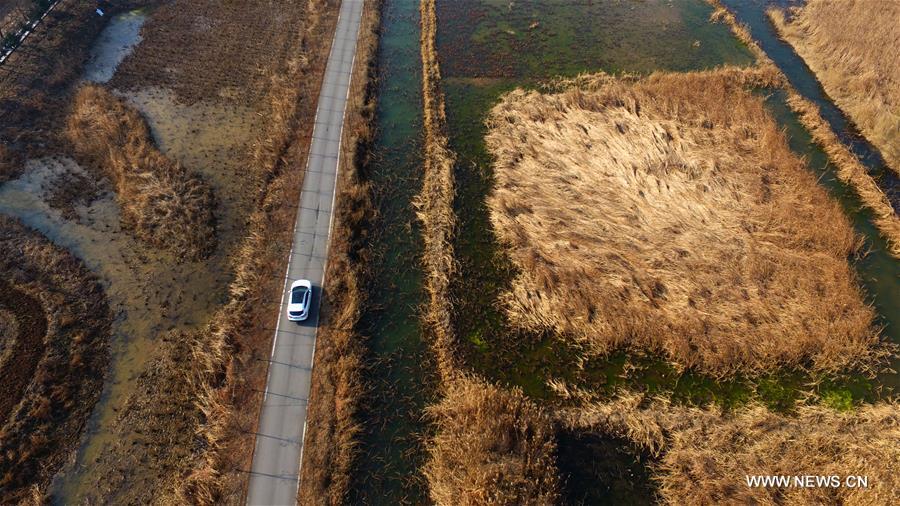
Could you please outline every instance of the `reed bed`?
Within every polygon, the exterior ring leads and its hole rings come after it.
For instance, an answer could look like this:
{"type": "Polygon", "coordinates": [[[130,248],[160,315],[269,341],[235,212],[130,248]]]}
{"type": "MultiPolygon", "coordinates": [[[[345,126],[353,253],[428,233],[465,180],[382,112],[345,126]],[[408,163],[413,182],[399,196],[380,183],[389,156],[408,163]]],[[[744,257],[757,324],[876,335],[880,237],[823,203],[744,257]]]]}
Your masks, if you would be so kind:
{"type": "Polygon", "coordinates": [[[332,238],[329,248],[328,269],[324,290],[328,295],[322,310],[322,321],[317,337],[315,366],[312,374],[298,503],[306,505],[340,505],[347,501],[362,427],[359,413],[366,389],[363,377],[366,350],[365,339],[359,326],[359,319],[365,307],[368,254],[366,246],[368,225],[374,212],[369,185],[363,173],[374,134],[376,61],[382,1],[374,0],[365,3],[343,134],[338,188],[332,238]]]}
{"type": "Polygon", "coordinates": [[[456,269],[452,241],[456,220],[453,205],[455,190],[454,172],[455,154],[449,149],[446,128],[445,101],[441,85],[441,76],[436,45],[437,27],[435,0],[422,0],[420,4],[421,26],[420,46],[421,50],[423,83],[424,176],[422,190],[416,199],[417,215],[423,226],[424,249],[423,258],[426,278],[425,285],[429,298],[425,313],[426,326],[432,334],[433,341],[431,345],[438,362],[438,371],[444,383],[449,382],[460,368],[456,352],[456,341],[451,318],[453,308],[450,296],[450,279],[456,269]]]}
{"type": "Polygon", "coordinates": [[[830,373],[850,369],[872,372],[889,353],[873,325],[874,310],[865,304],[848,259],[859,243],[840,207],[820,188],[801,160],[790,151],[778,126],[766,112],[762,98],[750,94],[730,76],[705,72],[681,74],[656,73],[641,81],[597,78],[601,85],[591,92],[576,88],[552,95],[515,90],[490,112],[487,145],[495,160],[496,188],[488,200],[494,227],[520,271],[504,301],[513,324],[529,330],[548,330],[583,347],[587,355],[602,355],[617,349],[660,352],[676,365],[720,377],[738,374],[755,375],[786,366],[830,373]]]}
{"type": "Polygon", "coordinates": [[[666,504],[779,504],[790,505],[827,504],[866,505],[891,503],[900,491],[900,479],[894,471],[900,463],[900,406],[891,401],[857,407],[852,412],[840,412],[814,405],[800,407],[794,415],[774,413],[759,405],[751,404],[727,413],[717,409],[673,405],[663,399],[649,399],[635,393],[625,393],[609,402],[585,402],[581,407],[558,412],[561,425],[629,439],[657,456],[651,468],[651,477],[657,484],[661,501],[666,504]],[[748,487],[746,476],[777,475],[868,476],[868,488],[748,487]]]}
{"type": "Polygon", "coordinates": [[[889,49],[900,47],[900,32],[897,28],[897,21],[900,17],[900,3],[859,0],[813,0],[787,12],[773,7],[766,12],[782,38],[791,44],[815,74],[828,94],[842,110],[846,112],[859,129],[881,152],[888,166],[900,175],[900,64],[900,52],[889,49]]]}
{"type": "Polygon", "coordinates": [[[132,229],[137,237],[156,247],[164,248],[194,258],[203,258],[212,252],[216,243],[214,210],[215,200],[211,189],[200,177],[162,155],[154,145],[147,124],[138,112],[100,86],[88,85],[78,90],[66,130],[77,154],[99,168],[113,182],[122,211],[122,224],[132,229]]]}
{"type": "Polygon", "coordinates": [[[545,412],[516,389],[507,390],[473,377],[459,376],[446,387],[444,397],[439,403],[428,408],[428,416],[437,428],[437,434],[429,444],[430,458],[424,469],[429,485],[431,499],[439,506],[472,505],[549,505],[558,503],[560,485],[558,481],[555,462],[556,444],[554,428],[545,412]]]}

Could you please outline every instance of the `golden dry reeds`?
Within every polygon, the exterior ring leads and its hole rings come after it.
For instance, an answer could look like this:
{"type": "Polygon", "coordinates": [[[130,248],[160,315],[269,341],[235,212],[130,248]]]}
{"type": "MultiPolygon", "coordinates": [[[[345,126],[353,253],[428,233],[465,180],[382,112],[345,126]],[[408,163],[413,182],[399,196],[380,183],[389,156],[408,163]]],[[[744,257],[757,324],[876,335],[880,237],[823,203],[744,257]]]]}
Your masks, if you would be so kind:
{"type": "MultiPolygon", "coordinates": [[[[755,69],[747,69],[763,74],[752,85],[760,87],[780,87],[788,92],[788,105],[798,115],[801,122],[810,132],[816,143],[820,145],[837,168],[837,176],[846,184],[852,187],[862,201],[874,214],[874,223],[883,237],[888,241],[891,254],[900,258],[900,221],[883,192],[858,159],[837,137],[821,116],[817,106],[797,92],[754,40],[746,26],[737,22],[736,17],[716,0],[706,0],[716,8],[712,16],[713,21],[722,21],[729,25],[735,35],[749,46],[757,58],[757,65],[755,69]]],[[[784,15],[780,10],[772,9],[768,13],[776,27],[784,34],[785,26],[784,15]]]]}
{"type": "Polygon", "coordinates": [[[416,197],[417,216],[423,225],[425,286],[430,296],[425,312],[425,320],[433,340],[431,345],[436,355],[439,373],[444,382],[449,381],[460,367],[455,354],[456,344],[451,320],[452,304],[450,297],[450,279],[456,269],[452,240],[456,222],[453,206],[455,191],[454,171],[455,155],[448,147],[444,96],[441,87],[441,77],[436,45],[437,27],[435,0],[422,0],[420,4],[421,26],[420,46],[422,63],[423,85],[424,173],[422,192],[416,197]]]}
{"type": "Polygon", "coordinates": [[[800,121],[811,134],[814,141],[821,146],[835,166],[838,178],[855,190],[863,204],[873,212],[873,221],[882,236],[887,240],[890,254],[900,259],[900,220],[887,197],[859,160],[837,137],[831,128],[820,115],[819,108],[812,102],[802,96],[791,88],[788,92],[787,104],[798,116],[800,121]]]}
{"type": "Polygon", "coordinates": [[[802,406],[794,416],[774,413],[759,405],[751,404],[732,412],[674,405],[663,399],[647,399],[634,393],[625,393],[613,401],[588,403],[576,409],[561,411],[558,416],[564,426],[627,438],[658,456],[651,470],[652,479],[657,482],[661,499],[667,504],[781,504],[786,505],[831,504],[862,505],[890,504],[900,491],[900,476],[894,471],[900,464],[900,406],[890,401],[862,406],[848,412],[840,412],[820,406],[802,406]],[[798,476],[808,475],[845,477],[849,475],[868,477],[868,487],[749,487],[746,477],[759,475],[798,476]]]}
{"type": "Polygon", "coordinates": [[[487,145],[495,159],[496,189],[488,200],[494,227],[520,271],[505,299],[512,323],[531,330],[549,330],[584,347],[588,354],[604,354],[616,349],[661,352],[676,365],[695,368],[711,375],[755,374],[785,366],[832,372],[851,368],[870,369],[887,354],[872,323],[875,311],[864,303],[848,258],[859,243],[838,204],[830,199],[798,157],[790,151],[779,128],[766,111],[761,98],[750,93],[728,76],[706,72],[681,74],[658,73],[638,82],[609,80],[592,92],[575,88],[551,96],[518,90],[509,94],[490,112],[487,145]]]}
{"type": "Polygon", "coordinates": [[[791,10],[789,17],[781,10],[773,8],[767,11],[781,37],[791,44],[815,74],[828,94],[842,110],[846,112],[859,129],[881,152],[888,166],[900,175],[900,50],[900,31],[897,27],[900,16],[900,3],[892,1],[882,2],[867,0],[811,0],[798,9],[791,10]]]}
{"type": "Polygon", "coordinates": [[[439,403],[428,408],[428,415],[437,428],[437,434],[429,443],[429,459],[423,471],[428,480],[431,499],[439,506],[476,505],[549,505],[558,503],[559,489],[555,460],[556,445],[554,428],[546,414],[519,390],[506,390],[479,379],[459,376],[445,388],[446,395],[439,403]]]}
{"type": "Polygon", "coordinates": [[[122,212],[122,221],[128,227],[133,229],[136,236],[154,246],[167,249],[194,258],[201,258],[211,253],[215,246],[215,220],[213,212],[215,200],[210,188],[200,177],[162,155],[154,145],[147,124],[136,110],[100,86],[86,85],[77,92],[67,126],[66,132],[77,154],[100,168],[113,182],[122,212]]]}

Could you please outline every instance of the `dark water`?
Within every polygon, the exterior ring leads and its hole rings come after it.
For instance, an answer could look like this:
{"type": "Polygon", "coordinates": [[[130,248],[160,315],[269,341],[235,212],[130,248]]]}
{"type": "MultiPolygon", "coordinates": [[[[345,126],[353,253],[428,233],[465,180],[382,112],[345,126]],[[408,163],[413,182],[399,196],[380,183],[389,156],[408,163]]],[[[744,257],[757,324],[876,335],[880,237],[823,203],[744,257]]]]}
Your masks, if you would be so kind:
{"type": "Polygon", "coordinates": [[[432,367],[427,364],[428,348],[422,340],[419,308],[425,301],[419,255],[422,248],[421,234],[412,203],[421,188],[421,128],[422,124],[421,67],[419,52],[419,17],[417,0],[387,0],[384,5],[378,62],[380,77],[378,86],[377,131],[372,160],[364,170],[373,187],[377,214],[369,247],[375,255],[371,264],[371,283],[368,307],[361,321],[362,332],[368,337],[370,356],[368,382],[371,393],[365,415],[365,429],[350,499],[350,504],[420,504],[425,502],[425,486],[418,472],[423,462],[421,436],[425,426],[421,417],[429,398],[432,367]]]}

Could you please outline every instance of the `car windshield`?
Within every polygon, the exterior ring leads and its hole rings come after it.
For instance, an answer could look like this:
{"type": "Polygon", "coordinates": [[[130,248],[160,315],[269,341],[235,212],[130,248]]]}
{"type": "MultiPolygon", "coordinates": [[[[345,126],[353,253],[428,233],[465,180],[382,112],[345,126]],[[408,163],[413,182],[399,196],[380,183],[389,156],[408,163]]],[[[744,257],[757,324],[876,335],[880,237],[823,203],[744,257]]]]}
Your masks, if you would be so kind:
{"type": "Polygon", "coordinates": [[[303,287],[297,287],[292,290],[291,304],[298,304],[304,302],[304,298],[309,288],[303,287]]]}

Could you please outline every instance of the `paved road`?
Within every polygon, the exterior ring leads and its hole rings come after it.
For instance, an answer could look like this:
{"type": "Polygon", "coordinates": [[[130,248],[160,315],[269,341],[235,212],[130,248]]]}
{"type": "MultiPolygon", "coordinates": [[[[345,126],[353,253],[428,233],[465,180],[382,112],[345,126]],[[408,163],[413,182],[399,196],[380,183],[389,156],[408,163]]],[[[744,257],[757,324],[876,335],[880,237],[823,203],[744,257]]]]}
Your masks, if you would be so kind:
{"type": "Polygon", "coordinates": [[[299,470],[303,447],[311,373],[328,244],[330,231],[342,127],[362,10],[364,0],[342,0],[340,13],[320,95],[307,168],[302,188],[277,327],[275,333],[265,395],[258,430],[249,486],[248,505],[295,505],[299,482],[299,470]],[[308,321],[298,324],[287,320],[285,311],[289,284],[295,280],[306,278],[313,282],[313,307],[308,321]]]}

